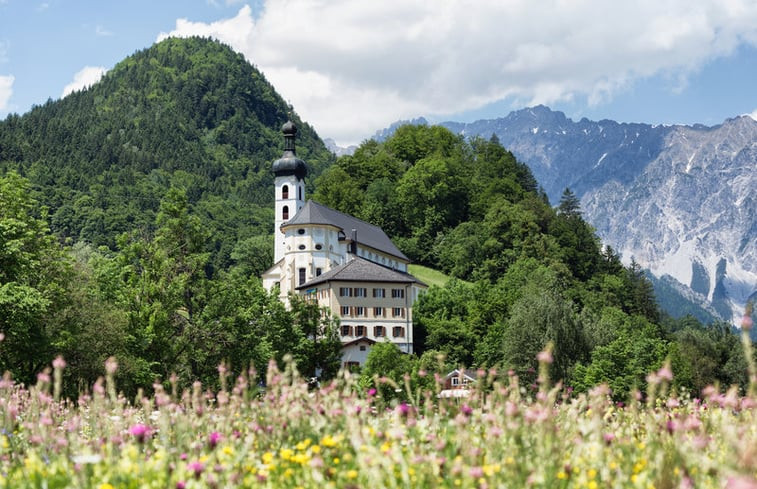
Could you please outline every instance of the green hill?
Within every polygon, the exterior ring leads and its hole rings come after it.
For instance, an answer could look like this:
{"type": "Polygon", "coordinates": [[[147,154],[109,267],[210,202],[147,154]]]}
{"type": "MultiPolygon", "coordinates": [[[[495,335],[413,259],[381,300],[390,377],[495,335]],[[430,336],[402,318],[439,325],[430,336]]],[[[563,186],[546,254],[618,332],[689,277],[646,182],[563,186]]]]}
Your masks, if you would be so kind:
{"type": "Polygon", "coordinates": [[[411,274],[425,283],[430,286],[435,285],[442,287],[446,285],[452,277],[440,271],[422,265],[414,264],[409,264],[408,270],[411,274]]]}
{"type": "MultiPolygon", "coordinates": [[[[259,71],[225,45],[206,39],[168,39],[138,52],[119,63],[91,88],[39,106],[22,116],[12,115],[0,123],[0,175],[13,169],[30,180],[50,210],[52,231],[64,238],[112,247],[118,234],[138,227],[150,232],[160,200],[172,185],[185,189],[190,204],[214,239],[209,245],[216,267],[225,267],[236,243],[250,236],[270,233],[273,226],[271,162],[280,155],[284,143],[279,131],[291,110],[259,71]]],[[[309,164],[314,177],[334,159],[313,129],[291,114],[298,127],[298,152],[309,164]]]]}

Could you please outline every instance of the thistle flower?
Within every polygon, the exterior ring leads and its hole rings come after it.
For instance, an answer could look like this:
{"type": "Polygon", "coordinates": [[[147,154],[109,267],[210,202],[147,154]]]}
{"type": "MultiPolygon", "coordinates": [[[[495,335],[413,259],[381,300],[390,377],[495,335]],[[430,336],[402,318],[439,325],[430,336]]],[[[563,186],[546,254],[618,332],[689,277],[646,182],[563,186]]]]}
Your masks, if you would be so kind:
{"type": "Polygon", "coordinates": [[[215,448],[220,440],[221,440],[222,436],[221,434],[215,431],[211,433],[210,434],[208,438],[208,443],[211,449],[215,448]]]}
{"type": "Polygon", "coordinates": [[[149,427],[143,424],[137,424],[133,426],[129,429],[129,433],[135,437],[139,443],[144,443],[145,439],[150,436],[151,431],[149,427]]]}

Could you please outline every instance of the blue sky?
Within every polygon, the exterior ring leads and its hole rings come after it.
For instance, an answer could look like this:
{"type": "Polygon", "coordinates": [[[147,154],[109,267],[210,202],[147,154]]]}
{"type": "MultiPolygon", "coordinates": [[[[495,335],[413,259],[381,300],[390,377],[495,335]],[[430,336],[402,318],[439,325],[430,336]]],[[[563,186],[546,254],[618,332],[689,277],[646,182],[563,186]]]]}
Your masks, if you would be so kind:
{"type": "Polygon", "coordinates": [[[512,110],[539,103],[565,112],[569,117],[655,123],[717,124],[730,117],[757,112],[757,3],[753,0],[640,0],[622,3],[603,0],[475,0],[385,0],[376,3],[359,0],[210,0],[180,1],[0,0],[0,116],[28,111],[31,107],[93,82],[123,58],[169,35],[210,35],[230,45],[258,67],[303,118],[313,125],[322,137],[331,137],[341,144],[357,143],[396,120],[424,116],[433,121],[450,120],[467,121],[505,116],[512,110]]]}

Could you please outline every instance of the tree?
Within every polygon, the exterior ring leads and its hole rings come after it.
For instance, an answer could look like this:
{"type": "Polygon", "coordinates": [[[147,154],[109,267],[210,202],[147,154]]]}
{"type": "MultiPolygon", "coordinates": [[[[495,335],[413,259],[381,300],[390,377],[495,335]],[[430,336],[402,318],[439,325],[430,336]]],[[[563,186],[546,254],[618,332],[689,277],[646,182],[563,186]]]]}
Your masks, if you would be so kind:
{"type": "Polygon", "coordinates": [[[573,364],[587,357],[588,351],[582,328],[572,308],[572,304],[564,299],[556,290],[542,287],[538,283],[532,282],[526,292],[513,306],[511,315],[507,323],[502,342],[504,364],[513,369],[527,382],[535,380],[538,363],[536,357],[550,342],[554,344],[553,356],[554,360],[550,368],[553,379],[568,379],[573,364]]]}
{"type": "Polygon", "coordinates": [[[403,397],[404,375],[410,375],[414,368],[414,359],[409,355],[402,353],[396,345],[388,341],[384,341],[373,345],[368,353],[366,362],[361,373],[361,382],[364,386],[373,384],[376,389],[380,391],[384,399],[392,399],[398,396],[403,397]],[[392,380],[397,387],[402,390],[399,394],[395,387],[387,383],[382,382],[374,383],[374,378],[380,378],[385,377],[392,380]]]}
{"type": "Polygon", "coordinates": [[[32,196],[29,182],[14,172],[0,178],[0,332],[5,336],[0,345],[0,369],[11,371],[19,382],[31,382],[38,371],[52,359],[49,317],[51,311],[65,302],[64,285],[70,270],[70,264],[50,232],[46,221],[47,213],[32,196]]]}
{"type": "MultiPolygon", "coordinates": [[[[331,379],[337,374],[341,361],[341,343],[338,333],[338,324],[337,320],[313,303],[296,295],[290,295],[290,301],[292,324],[297,330],[295,334],[296,342],[291,350],[298,368],[303,375],[325,379],[331,379]]],[[[285,349],[284,351],[278,354],[286,353],[285,349]]]]}

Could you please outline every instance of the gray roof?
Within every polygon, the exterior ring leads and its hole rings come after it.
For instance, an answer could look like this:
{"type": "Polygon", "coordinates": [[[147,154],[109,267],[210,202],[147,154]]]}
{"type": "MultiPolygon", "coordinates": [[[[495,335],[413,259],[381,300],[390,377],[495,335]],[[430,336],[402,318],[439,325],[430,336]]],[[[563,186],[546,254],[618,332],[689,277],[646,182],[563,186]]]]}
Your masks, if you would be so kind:
{"type": "Polygon", "coordinates": [[[409,258],[398,249],[381,228],[308,199],[304,206],[288,221],[282,224],[282,228],[290,226],[319,224],[324,225],[330,225],[338,228],[344,233],[345,237],[349,239],[354,228],[357,232],[357,242],[387,254],[388,254],[409,262],[409,258]]]}
{"type": "Polygon", "coordinates": [[[326,282],[335,281],[360,282],[379,282],[402,283],[417,283],[424,286],[427,285],[410,274],[391,269],[356,256],[355,258],[328,271],[308,282],[296,287],[296,289],[303,289],[326,282]]]}

